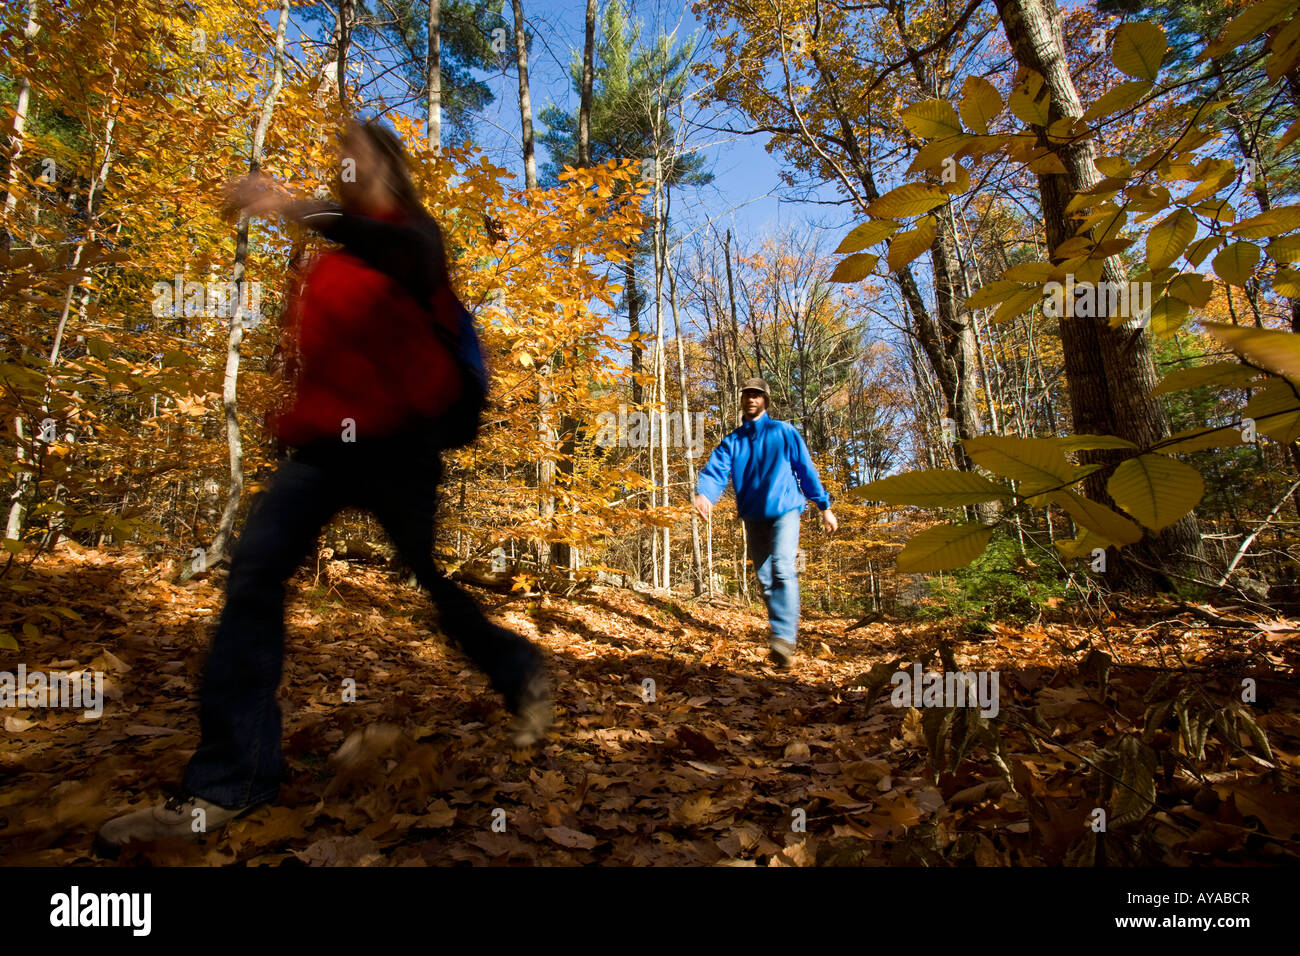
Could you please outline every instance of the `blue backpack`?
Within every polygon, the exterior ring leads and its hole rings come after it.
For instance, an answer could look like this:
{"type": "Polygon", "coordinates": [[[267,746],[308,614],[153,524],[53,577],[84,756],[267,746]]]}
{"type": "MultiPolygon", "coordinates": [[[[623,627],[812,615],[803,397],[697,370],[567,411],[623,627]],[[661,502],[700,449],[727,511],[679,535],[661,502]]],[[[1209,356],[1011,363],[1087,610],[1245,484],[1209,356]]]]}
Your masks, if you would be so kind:
{"type": "Polygon", "coordinates": [[[452,289],[446,285],[440,304],[453,309],[456,314],[453,323],[457,329],[454,336],[441,325],[434,323],[435,331],[455,358],[462,372],[462,391],[440,419],[440,446],[445,449],[460,448],[472,443],[479,433],[488,396],[488,380],[483,350],[472,315],[452,289]]]}

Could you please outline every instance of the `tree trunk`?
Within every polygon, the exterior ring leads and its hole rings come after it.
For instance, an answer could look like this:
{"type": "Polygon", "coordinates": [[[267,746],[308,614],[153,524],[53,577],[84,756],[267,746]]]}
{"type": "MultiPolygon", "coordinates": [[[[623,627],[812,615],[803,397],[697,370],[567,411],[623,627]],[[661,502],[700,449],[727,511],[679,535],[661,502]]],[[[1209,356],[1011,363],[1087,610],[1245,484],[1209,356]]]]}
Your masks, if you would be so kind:
{"type": "MultiPolygon", "coordinates": [[[[641,329],[639,295],[636,278],[635,252],[623,265],[625,295],[628,312],[629,338],[632,338],[630,362],[632,375],[631,391],[632,395],[633,411],[639,411],[644,399],[644,391],[640,379],[643,368],[643,358],[642,349],[639,339],[641,329]]],[[[637,551],[636,562],[636,578],[644,581],[644,537],[641,530],[643,522],[636,532],[637,551]]],[[[644,495],[637,493],[638,510],[643,510],[647,507],[644,495]]]]}
{"type": "MultiPolygon", "coordinates": [[[[670,289],[670,306],[675,329],[678,363],[678,382],[682,422],[681,435],[684,446],[684,455],[688,476],[688,498],[693,496],[697,478],[693,453],[696,438],[693,434],[687,383],[684,337],[680,322],[677,292],[674,270],[669,265],[667,272],[670,289]]],[[[698,515],[692,510],[691,515],[694,579],[694,593],[697,597],[704,591],[704,572],[698,515]]]]}
{"type": "MultiPolygon", "coordinates": [[[[226,502],[217,531],[208,553],[207,562],[213,563],[225,557],[244,487],[241,434],[238,421],[237,388],[244,328],[244,290],[249,231],[249,216],[241,213],[237,228],[236,247],[232,276],[236,289],[236,307],[231,315],[223,389],[223,401],[230,465],[230,479],[226,502]]],[[[276,31],[272,81],[263,102],[251,149],[249,171],[254,174],[259,170],[266,136],[272,118],[274,106],[282,88],[285,56],[285,35],[289,14],[289,0],[281,0],[279,18],[276,31]]],[[[345,43],[340,43],[340,64],[344,59],[345,43]]]]}
{"type": "Polygon", "coordinates": [[[529,85],[528,60],[524,20],[521,0],[512,0],[519,92],[519,100],[526,188],[531,191],[537,187],[537,178],[534,137],[529,85]]]}
{"type": "MultiPolygon", "coordinates": [[[[74,272],[78,269],[85,249],[95,238],[97,220],[96,199],[110,172],[114,131],[120,102],[117,98],[120,69],[114,68],[106,109],[103,150],[100,165],[91,177],[87,190],[85,221],[87,233],[78,242],[70,263],[70,270],[74,272]]],[[[71,303],[76,287],[75,281],[67,286],[61,313],[55,331],[49,359],[49,370],[46,374],[40,412],[42,423],[47,418],[54,385],[54,370],[60,362],[62,341],[71,311],[71,303]]],[[[17,538],[23,529],[26,512],[24,497],[32,474],[25,470],[19,472],[7,522],[7,532],[17,532],[6,536],[17,538]]],[[[57,543],[58,533],[56,529],[53,540],[46,542],[51,546],[57,543]]],[[[39,473],[39,455],[32,454],[39,473]]],[[[52,526],[57,528],[62,522],[52,522],[52,526]]],[[[33,438],[40,433],[33,431],[33,438]]]]}
{"type": "Polygon", "coordinates": [[[578,129],[577,157],[579,168],[591,166],[590,131],[590,119],[594,81],[595,28],[597,11],[597,0],[587,0],[586,9],[584,51],[581,84],[578,129]]]}
{"type": "Polygon", "coordinates": [[[441,35],[440,31],[441,13],[441,0],[428,0],[427,32],[428,36],[428,50],[426,66],[426,78],[428,94],[427,109],[427,129],[428,149],[435,155],[441,155],[441,35]]]}
{"type": "Polygon", "coordinates": [[[336,76],[337,94],[340,105],[346,110],[348,105],[346,91],[346,71],[348,52],[351,40],[352,23],[355,17],[356,0],[339,0],[337,31],[338,39],[336,65],[336,76]]]}
{"type": "MultiPolygon", "coordinates": [[[[660,424],[660,447],[662,484],[661,506],[668,507],[671,478],[668,454],[666,368],[666,354],[663,299],[664,254],[666,243],[665,213],[663,197],[662,166],[656,135],[656,167],[653,199],[654,221],[653,239],[654,248],[657,375],[656,384],[658,398],[657,417],[660,424]]],[[[662,588],[671,589],[670,527],[666,524],[659,530],[662,540],[662,588]]]]}
{"type": "MultiPolygon", "coordinates": [[[[1083,434],[1112,434],[1145,447],[1171,434],[1161,402],[1148,396],[1157,381],[1148,332],[1143,328],[1110,328],[1108,316],[1073,316],[1059,321],[1075,432],[1083,434]]],[[[1014,56],[1021,65],[1042,75],[1051,94],[1050,121],[1084,113],[1066,61],[1060,11],[1054,0],[997,0],[997,6],[1014,56]]],[[[1196,519],[1190,514],[1156,536],[1150,534],[1127,552],[1115,553],[1109,580],[1135,590],[1173,589],[1165,575],[1149,571],[1128,558],[1172,571],[1203,556],[1196,519]]],[[[1049,252],[1059,262],[1054,250],[1075,232],[1066,205],[1075,194],[1096,185],[1102,178],[1094,163],[1095,149],[1090,138],[1054,148],[1068,172],[1039,175],[1042,211],[1049,252]]],[[[1106,469],[1085,478],[1086,496],[1103,504],[1114,505],[1105,489],[1106,469]]],[[[1105,261],[1102,278],[1108,282],[1127,281],[1117,256],[1105,261]]],[[[1081,462],[1110,463],[1121,457],[1114,452],[1093,451],[1080,453],[1081,462]]],[[[1052,146],[1043,128],[1038,129],[1041,144],[1052,146]]]]}
{"type": "MultiPolygon", "coordinates": [[[[31,87],[29,77],[25,73],[19,81],[12,124],[10,130],[5,172],[0,181],[0,186],[4,191],[2,204],[4,227],[0,235],[0,250],[8,252],[11,242],[11,226],[17,198],[13,190],[16,183],[30,101],[31,87]]],[[[39,27],[37,20],[37,0],[32,0],[24,30],[23,59],[25,65],[30,56],[39,27]]]]}

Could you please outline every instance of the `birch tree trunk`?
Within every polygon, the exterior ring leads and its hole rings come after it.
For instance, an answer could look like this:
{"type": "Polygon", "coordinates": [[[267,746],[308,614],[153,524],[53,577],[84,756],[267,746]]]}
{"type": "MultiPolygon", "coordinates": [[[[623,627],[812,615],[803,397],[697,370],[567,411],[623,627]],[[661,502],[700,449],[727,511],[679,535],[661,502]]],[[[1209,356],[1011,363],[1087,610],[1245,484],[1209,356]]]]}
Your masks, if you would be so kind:
{"type": "MultiPolygon", "coordinates": [[[[16,209],[16,196],[14,192],[18,173],[18,162],[21,155],[30,101],[31,89],[30,79],[24,74],[19,80],[12,124],[10,130],[5,172],[0,187],[4,189],[3,204],[3,230],[0,234],[0,248],[6,252],[10,249],[12,231],[11,227],[12,217],[16,209]]],[[[32,0],[24,30],[23,54],[24,62],[30,57],[39,28],[37,18],[38,0],[32,0]]]]}
{"type": "Polygon", "coordinates": [[[338,6],[336,76],[337,94],[340,105],[346,110],[348,106],[346,88],[346,69],[353,22],[355,15],[356,0],[339,0],[338,6]]]}
{"type": "Polygon", "coordinates": [[[427,129],[428,149],[435,155],[441,155],[441,37],[440,32],[441,10],[441,0],[428,0],[427,32],[428,36],[428,51],[426,63],[426,73],[428,94],[427,111],[427,129]]]}
{"type": "MultiPolygon", "coordinates": [[[[97,217],[96,200],[110,172],[113,139],[119,104],[117,97],[120,69],[115,67],[107,103],[103,146],[100,163],[92,176],[87,188],[86,211],[86,234],[78,241],[68,268],[75,273],[79,267],[86,247],[94,241],[97,217]]],[[[54,368],[59,364],[62,340],[71,311],[71,304],[77,285],[74,281],[67,286],[59,320],[56,326],[41,402],[40,415],[43,423],[48,416],[53,389],[54,368]]],[[[18,474],[6,526],[6,537],[15,539],[21,536],[26,514],[25,497],[30,481],[30,472],[23,470],[18,474]]],[[[58,540],[57,523],[52,523],[54,530],[53,539],[47,537],[45,545],[50,546],[58,540]]],[[[33,440],[44,432],[43,424],[40,431],[31,430],[33,440]]]]}
{"type": "MultiPolygon", "coordinates": [[[[654,243],[656,346],[656,383],[658,403],[652,417],[660,422],[660,461],[663,479],[661,505],[667,507],[669,503],[670,472],[667,445],[667,429],[666,350],[664,326],[663,289],[664,254],[665,238],[661,157],[656,135],[656,167],[653,200],[654,229],[652,238],[654,243]]],[[[662,588],[671,588],[670,528],[666,525],[659,530],[662,541],[662,588]]]]}
{"type": "MultiPolygon", "coordinates": [[[[688,474],[688,499],[693,496],[696,483],[696,469],[692,455],[694,447],[687,383],[684,338],[679,316],[677,292],[674,271],[670,266],[667,270],[670,289],[670,306],[674,323],[677,351],[679,396],[682,420],[681,436],[684,444],[683,454],[688,474]]],[[[698,515],[692,510],[691,515],[694,579],[694,594],[698,597],[704,590],[702,555],[698,515]]]]}
{"type": "MultiPolygon", "coordinates": [[[[232,277],[236,291],[236,305],[231,315],[223,387],[223,406],[229,452],[230,476],[226,502],[217,531],[207,555],[207,562],[213,563],[225,557],[244,487],[241,434],[238,421],[237,388],[245,321],[244,306],[248,298],[244,293],[249,231],[249,216],[241,213],[237,227],[236,246],[232,277]]],[[[282,90],[285,55],[285,35],[289,14],[289,0],[282,0],[275,38],[272,83],[263,100],[259,120],[254,132],[249,167],[250,173],[256,173],[260,167],[266,135],[272,118],[275,102],[282,90]]],[[[339,63],[345,62],[345,44],[340,43],[339,63]]]]}

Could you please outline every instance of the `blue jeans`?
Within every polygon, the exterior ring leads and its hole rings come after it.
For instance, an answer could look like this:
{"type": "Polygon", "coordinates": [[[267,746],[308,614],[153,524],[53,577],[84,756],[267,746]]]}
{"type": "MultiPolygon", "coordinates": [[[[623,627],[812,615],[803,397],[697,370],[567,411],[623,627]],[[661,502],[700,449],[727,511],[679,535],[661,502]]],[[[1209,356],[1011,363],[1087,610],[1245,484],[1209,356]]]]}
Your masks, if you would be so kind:
{"type": "Polygon", "coordinates": [[[744,519],[748,539],[749,557],[754,564],[756,573],[768,611],[772,639],[786,642],[792,645],[796,643],[799,614],[799,594],[796,564],[802,510],[794,509],[775,519],[744,519]]]}
{"type": "Polygon", "coordinates": [[[183,791],[232,810],[270,801],[277,795],[282,770],[281,713],[276,698],[283,665],[285,584],[311,548],[323,526],[344,506],[370,508],[439,610],[440,629],[469,656],[513,711],[525,681],[541,664],[541,655],[526,638],[489,622],[471,597],[435,568],[433,555],[436,491],[442,464],[431,433],[415,429],[382,438],[361,439],[349,444],[335,439],[296,450],[278,467],[269,489],[255,501],[232,556],[225,604],[204,672],[200,701],[201,742],[185,771],[183,791]]]}

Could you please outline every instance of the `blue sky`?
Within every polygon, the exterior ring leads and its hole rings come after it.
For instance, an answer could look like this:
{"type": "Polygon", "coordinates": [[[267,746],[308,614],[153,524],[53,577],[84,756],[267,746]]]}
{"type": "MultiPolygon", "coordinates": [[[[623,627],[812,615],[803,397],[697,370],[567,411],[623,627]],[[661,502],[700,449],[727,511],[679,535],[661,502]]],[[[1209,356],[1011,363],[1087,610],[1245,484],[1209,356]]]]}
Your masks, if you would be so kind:
{"type": "MultiPolygon", "coordinates": [[[[755,236],[783,222],[804,222],[807,213],[790,204],[777,202],[779,160],[764,149],[767,135],[742,136],[700,131],[698,142],[710,144],[703,150],[715,175],[714,185],[699,195],[709,216],[739,206],[729,218],[737,235],[755,236]]],[[[536,35],[530,58],[530,87],[535,115],[539,115],[549,102],[575,112],[578,99],[567,74],[570,56],[582,50],[585,9],[583,0],[541,3],[524,1],[525,16],[536,35]]],[[[512,70],[487,78],[496,99],[486,116],[481,141],[492,150],[492,159],[522,177],[517,80],[512,70]]],[[[704,38],[703,26],[690,11],[690,3],[668,1],[662,4],[632,1],[631,18],[643,20],[643,40],[654,36],[656,19],[669,31],[680,22],[677,34],[684,39],[697,29],[704,38]]],[[[738,129],[745,125],[743,117],[728,113],[725,124],[738,129]]],[[[681,222],[695,217],[699,213],[679,209],[681,222]]],[[[539,164],[547,157],[539,145],[539,164]]],[[[690,196],[681,196],[683,207],[689,203],[690,196]]],[[[826,207],[818,207],[819,219],[826,207]]]]}
{"type": "MultiPolygon", "coordinates": [[[[687,144],[705,155],[714,180],[709,186],[674,192],[672,212],[673,235],[680,236],[698,230],[712,217],[719,235],[729,227],[740,250],[755,250],[763,238],[793,226],[800,237],[815,236],[823,252],[831,251],[854,224],[850,208],[802,203],[783,193],[779,178],[780,157],[766,152],[767,134],[747,135],[695,128],[687,144]]],[[[524,14],[535,37],[530,54],[530,87],[536,135],[545,131],[537,117],[551,103],[576,113],[578,99],[567,72],[572,58],[581,52],[586,0],[550,2],[523,0],[524,14]]],[[[512,55],[507,55],[505,70],[479,76],[491,89],[495,101],[482,113],[475,139],[494,163],[510,171],[522,186],[523,172],[517,80],[512,55]]],[[[690,9],[689,0],[628,0],[631,21],[642,21],[641,42],[648,42],[660,31],[675,32],[681,44],[697,31],[702,47],[699,58],[712,55],[703,26],[690,9]]],[[[748,118],[713,104],[694,111],[712,126],[744,129],[748,118]]],[[[303,27],[319,41],[323,40],[321,25],[306,23],[300,10],[294,10],[288,37],[295,53],[303,27]]],[[[813,197],[825,201],[840,198],[828,184],[813,197]]],[[[410,94],[394,87],[386,91],[396,102],[410,94]]],[[[550,157],[538,141],[538,168],[550,157]]],[[[422,116],[423,103],[411,103],[404,109],[422,116]]],[[[502,24],[514,28],[508,2],[502,24]]],[[[271,9],[265,16],[273,29],[277,14],[271,9]]],[[[687,88],[698,91],[702,81],[692,79],[687,88]]],[[[361,81],[372,80],[368,67],[361,81]]],[[[368,91],[371,96],[378,90],[370,83],[368,91]]]]}

